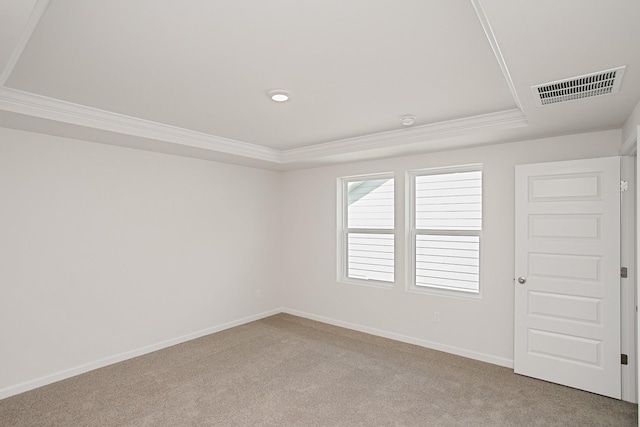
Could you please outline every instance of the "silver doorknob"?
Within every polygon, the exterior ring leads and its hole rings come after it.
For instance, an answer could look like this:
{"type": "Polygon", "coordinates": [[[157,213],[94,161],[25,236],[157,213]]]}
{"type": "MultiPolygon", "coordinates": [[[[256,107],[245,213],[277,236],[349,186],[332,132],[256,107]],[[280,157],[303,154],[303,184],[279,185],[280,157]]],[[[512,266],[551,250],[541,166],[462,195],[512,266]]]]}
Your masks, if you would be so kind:
{"type": "Polygon", "coordinates": [[[516,280],[521,284],[525,284],[526,282],[526,277],[522,276],[521,276],[516,280]]]}

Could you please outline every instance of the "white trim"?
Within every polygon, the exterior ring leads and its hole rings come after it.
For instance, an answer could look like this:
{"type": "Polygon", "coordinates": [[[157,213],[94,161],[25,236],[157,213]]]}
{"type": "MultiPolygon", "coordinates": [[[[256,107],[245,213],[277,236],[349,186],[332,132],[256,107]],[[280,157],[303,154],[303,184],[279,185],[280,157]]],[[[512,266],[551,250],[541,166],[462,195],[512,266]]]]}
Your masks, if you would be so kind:
{"type": "Polygon", "coordinates": [[[527,121],[523,113],[518,108],[504,111],[462,118],[404,129],[390,131],[357,137],[338,140],[306,147],[292,149],[281,152],[282,163],[290,163],[302,161],[310,161],[327,156],[347,153],[360,150],[366,150],[426,141],[441,138],[457,136],[470,131],[475,131],[490,127],[493,130],[503,130],[527,125],[527,121]]]}
{"type": "Polygon", "coordinates": [[[428,141],[433,139],[456,136],[488,128],[492,130],[503,130],[527,125],[513,82],[487,19],[478,0],[471,1],[510,89],[517,108],[414,127],[337,140],[305,147],[281,151],[255,144],[230,139],[102,110],[9,88],[5,85],[48,5],[50,0],[38,0],[34,7],[20,39],[0,76],[0,109],[12,112],[86,127],[156,140],[281,164],[305,161],[314,161],[328,156],[428,141]]]}
{"type": "Polygon", "coordinates": [[[620,154],[623,156],[631,156],[637,153],[637,135],[632,133],[628,138],[624,141],[620,150],[620,154]]]}
{"type": "Polygon", "coordinates": [[[628,278],[621,278],[621,353],[628,354],[628,365],[621,365],[622,395],[622,400],[634,403],[638,403],[637,392],[637,376],[636,313],[636,267],[635,258],[636,234],[635,213],[636,205],[635,200],[636,196],[635,185],[635,158],[625,155],[621,160],[621,178],[629,183],[629,191],[621,192],[621,266],[628,267],[628,278]]]}
{"type": "Polygon", "coordinates": [[[174,338],[108,357],[41,377],[2,389],[0,389],[0,400],[21,393],[94,370],[143,355],[179,344],[208,335],[238,326],[274,315],[280,313],[281,309],[273,309],[268,311],[229,322],[174,338]]]}
{"type": "Polygon", "coordinates": [[[518,109],[522,112],[522,106],[509,71],[494,34],[488,19],[480,2],[480,0],[470,0],[475,10],[477,16],[484,31],[488,41],[491,46],[497,61],[501,69],[506,82],[511,92],[511,94],[518,109]]]}
{"type": "Polygon", "coordinates": [[[357,324],[337,320],[292,309],[281,307],[202,330],[122,353],[21,383],[0,389],[0,400],[97,369],[127,360],[218,332],[282,313],[288,314],[381,337],[419,346],[513,369],[513,360],[452,346],[373,328],[357,324]]]}
{"type": "Polygon", "coordinates": [[[216,136],[111,112],[43,96],[5,87],[0,89],[0,109],[13,112],[82,126],[157,140],[214,151],[277,163],[281,162],[281,153],[276,150],[257,145],[216,136]]]}
{"type": "Polygon", "coordinates": [[[357,331],[380,337],[391,339],[397,341],[415,345],[426,348],[444,352],[464,357],[513,369],[513,360],[457,347],[395,333],[352,323],[338,320],[291,309],[284,307],[281,312],[288,314],[324,323],[357,331]]]}
{"type": "Polygon", "coordinates": [[[380,173],[349,176],[337,178],[337,224],[336,245],[337,262],[336,266],[337,270],[337,282],[349,285],[358,285],[389,289],[394,289],[396,281],[396,258],[397,223],[394,210],[394,227],[391,229],[380,229],[372,228],[366,229],[352,228],[348,228],[348,193],[347,186],[350,181],[389,179],[393,180],[394,188],[394,208],[396,204],[396,179],[394,172],[384,172],[380,173]],[[347,272],[348,268],[348,262],[347,237],[349,233],[390,234],[394,236],[394,280],[392,281],[358,279],[349,277],[347,272]]]}
{"type": "MultiPolygon", "coordinates": [[[[636,156],[635,159],[636,182],[635,205],[636,210],[634,242],[636,248],[635,261],[636,269],[640,264],[640,250],[638,250],[638,238],[640,227],[640,156],[636,156]]],[[[638,346],[640,343],[640,319],[637,313],[637,309],[640,304],[640,292],[638,289],[638,279],[637,276],[635,280],[636,296],[636,325],[635,323],[636,331],[636,355],[638,352],[638,346]]],[[[638,383],[638,372],[640,372],[640,357],[636,357],[636,382],[638,383]]],[[[636,126],[635,134],[636,138],[640,135],[640,125],[636,126]]],[[[639,388],[639,384],[636,385],[636,400],[638,400],[638,395],[640,395],[639,388]]],[[[640,426],[640,410],[638,413],[638,421],[640,426]]]]}
{"type": "Polygon", "coordinates": [[[16,113],[67,123],[167,142],[282,164],[308,160],[313,160],[327,156],[361,150],[367,150],[425,141],[437,138],[450,137],[490,127],[494,131],[527,125],[526,119],[520,110],[516,109],[463,118],[421,126],[338,140],[306,147],[281,151],[258,145],[199,132],[85,106],[10,88],[4,87],[0,89],[0,109],[16,113]]]}
{"type": "Polygon", "coordinates": [[[13,51],[0,75],[0,87],[4,86],[18,62],[24,50],[41,19],[49,3],[49,0],[38,0],[34,6],[23,31],[19,40],[13,51]]]}

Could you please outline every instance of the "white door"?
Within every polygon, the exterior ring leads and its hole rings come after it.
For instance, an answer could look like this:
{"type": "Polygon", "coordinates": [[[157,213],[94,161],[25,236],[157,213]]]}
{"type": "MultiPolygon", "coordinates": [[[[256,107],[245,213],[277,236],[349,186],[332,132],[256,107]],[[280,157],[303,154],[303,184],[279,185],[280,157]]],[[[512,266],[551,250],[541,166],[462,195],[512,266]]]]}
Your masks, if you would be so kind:
{"type": "Polygon", "coordinates": [[[515,166],[515,200],[516,237],[515,246],[515,330],[514,369],[517,373],[616,398],[621,398],[620,323],[620,157],[515,166]]]}

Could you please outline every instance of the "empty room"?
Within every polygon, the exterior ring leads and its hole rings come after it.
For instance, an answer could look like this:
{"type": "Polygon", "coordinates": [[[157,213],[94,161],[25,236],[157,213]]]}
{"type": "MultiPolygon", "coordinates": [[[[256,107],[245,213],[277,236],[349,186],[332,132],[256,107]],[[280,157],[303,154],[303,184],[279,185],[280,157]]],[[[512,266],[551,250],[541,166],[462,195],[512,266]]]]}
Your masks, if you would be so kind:
{"type": "Polygon", "coordinates": [[[184,0],[0,0],[0,426],[347,426],[638,426],[637,143],[640,130],[640,2],[627,0],[426,0],[260,1],[184,0]]]}

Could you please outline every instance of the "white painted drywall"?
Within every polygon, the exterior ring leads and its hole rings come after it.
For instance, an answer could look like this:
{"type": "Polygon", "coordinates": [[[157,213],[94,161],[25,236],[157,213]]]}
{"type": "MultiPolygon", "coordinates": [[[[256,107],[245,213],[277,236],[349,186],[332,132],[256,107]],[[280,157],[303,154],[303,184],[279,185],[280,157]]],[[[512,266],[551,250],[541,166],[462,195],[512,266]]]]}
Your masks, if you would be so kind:
{"type": "MultiPolygon", "coordinates": [[[[410,341],[508,366],[512,360],[513,332],[513,168],[515,164],[617,155],[622,131],[610,131],[289,172],[281,173],[0,128],[0,377],[0,398],[113,362],[280,310],[410,341]],[[404,234],[397,235],[398,261],[395,286],[392,290],[336,283],[336,177],[348,175],[394,171],[401,189],[405,170],[465,164],[483,162],[485,216],[482,261],[482,300],[470,300],[409,293],[404,290],[404,234]],[[440,323],[433,323],[433,311],[439,312],[440,323]]],[[[398,226],[404,228],[404,191],[396,192],[398,226]]]]}
{"type": "Polygon", "coordinates": [[[623,143],[622,150],[625,155],[633,154],[637,148],[636,142],[638,137],[637,132],[637,127],[640,122],[640,102],[638,102],[633,110],[625,122],[622,128],[622,141],[623,143]]]}
{"type": "Polygon", "coordinates": [[[278,295],[281,197],[281,173],[0,128],[0,398],[20,391],[207,332],[221,326],[280,308],[278,295]]]}
{"type": "Polygon", "coordinates": [[[288,172],[284,174],[284,207],[283,211],[284,237],[283,254],[287,271],[283,291],[283,304],[289,312],[457,353],[508,366],[513,363],[514,192],[514,165],[521,164],[618,155],[621,143],[621,132],[617,130],[421,155],[288,172]],[[395,287],[388,289],[338,283],[336,279],[336,181],[337,177],[371,173],[396,172],[396,214],[398,230],[404,230],[404,175],[407,170],[470,164],[483,163],[484,190],[483,194],[484,208],[481,272],[482,299],[464,299],[405,292],[404,252],[404,231],[396,235],[397,255],[395,287]],[[434,323],[434,311],[439,313],[440,323],[434,323]]]}

